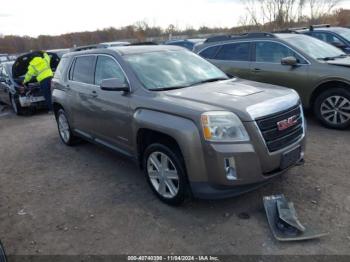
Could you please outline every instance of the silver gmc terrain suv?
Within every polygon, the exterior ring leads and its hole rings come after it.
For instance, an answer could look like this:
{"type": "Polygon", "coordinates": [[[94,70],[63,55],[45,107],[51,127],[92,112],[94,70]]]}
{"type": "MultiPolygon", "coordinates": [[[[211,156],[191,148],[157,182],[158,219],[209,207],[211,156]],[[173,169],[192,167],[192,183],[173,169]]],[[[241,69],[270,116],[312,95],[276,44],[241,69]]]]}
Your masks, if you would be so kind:
{"type": "Polygon", "coordinates": [[[291,89],[234,78],[230,79],[219,69],[200,57],[180,47],[172,46],[126,46],[69,53],[63,56],[52,82],[53,88],[53,101],[60,137],[65,144],[72,145],[78,137],[99,144],[130,157],[139,163],[154,193],[164,202],[174,205],[179,204],[188,196],[212,199],[230,197],[255,189],[302,161],[304,155],[305,127],[304,118],[298,94],[291,89]]]}

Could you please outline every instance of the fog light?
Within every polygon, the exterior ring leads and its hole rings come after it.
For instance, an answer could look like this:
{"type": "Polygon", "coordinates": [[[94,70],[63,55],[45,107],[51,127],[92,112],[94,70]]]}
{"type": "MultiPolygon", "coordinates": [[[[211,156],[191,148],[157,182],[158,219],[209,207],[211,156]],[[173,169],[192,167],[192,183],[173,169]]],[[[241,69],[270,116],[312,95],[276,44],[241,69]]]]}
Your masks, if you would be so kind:
{"type": "Polygon", "coordinates": [[[237,177],[236,166],[234,157],[229,157],[231,158],[226,158],[224,159],[225,169],[227,179],[233,181],[231,180],[235,180],[239,179],[237,177]]]}

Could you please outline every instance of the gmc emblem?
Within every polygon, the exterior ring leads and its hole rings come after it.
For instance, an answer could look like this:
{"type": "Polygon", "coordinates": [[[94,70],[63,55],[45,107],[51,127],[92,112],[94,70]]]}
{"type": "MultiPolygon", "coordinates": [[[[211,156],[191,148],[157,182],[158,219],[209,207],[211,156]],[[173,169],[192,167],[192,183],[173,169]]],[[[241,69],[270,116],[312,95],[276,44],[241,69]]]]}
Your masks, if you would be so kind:
{"type": "Polygon", "coordinates": [[[278,130],[281,131],[285,130],[297,124],[297,116],[295,115],[291,117],[290,117],[287,119],[281,121],[277,123],[278,130]]]}

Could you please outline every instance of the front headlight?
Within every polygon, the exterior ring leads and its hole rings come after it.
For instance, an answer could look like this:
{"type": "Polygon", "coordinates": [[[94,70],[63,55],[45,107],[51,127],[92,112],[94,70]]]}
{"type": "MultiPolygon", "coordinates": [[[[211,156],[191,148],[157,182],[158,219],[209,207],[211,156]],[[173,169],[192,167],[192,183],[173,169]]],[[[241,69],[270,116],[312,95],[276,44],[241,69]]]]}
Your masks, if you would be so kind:
{"type": "Polygon", "coordinates": [[[218,142],[234,142],[249,141],[249,136],[241,121],[234,113],[225,111],[213,111],[211,112],[207,112],[202,114],[201,119],[204,137],[207,141],[218,142]]]}

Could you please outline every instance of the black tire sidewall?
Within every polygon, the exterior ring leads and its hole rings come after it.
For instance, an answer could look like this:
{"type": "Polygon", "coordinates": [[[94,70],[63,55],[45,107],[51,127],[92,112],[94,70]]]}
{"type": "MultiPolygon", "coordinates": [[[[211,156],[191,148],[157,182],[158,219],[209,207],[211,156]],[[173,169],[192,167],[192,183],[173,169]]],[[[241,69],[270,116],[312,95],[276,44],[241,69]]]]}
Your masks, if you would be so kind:
{"type": "Polygon", "coordinates": [[[70,126],[67,115],[66,114],[64,110],[63,109],[59,109],[56,116],[57,128],[58,128],[59,136],[62,142],[67,145],[70,146],[72,146],[74,141],[74,137],[72,132],[70,126]],[[69,128],[69,134],[70,132],[69,140],[67,142],[63,139],[59,130],[59,117],[61,114],[64,115],[67,120],[69,128]]]}
{"type": "Polygon", "coordinates": [[[316,99],[314,105],[314,113],[321,124],[328,128],[344,130],[350,127],[350,120],[347,122],[343,124],[339,125],[334,125],[328,122],[322,117],[320,109],[322,103],[329,97],[337,95],[338,96],[342,96],[346,98],[350,101],[350,91],[346,89],[342,88],[333,88],[328,90],[321,93],[316,99]]]}
{"type": "Polygon", "coordinates": [[[155,143],[147,147],[144,153],[143,162],[143,169],[148,183],[155,195],[163,202],[169,205],[177,206],[182,204],[188,195],[188,182],[184,164],[180,153],[163,144],[155,143]],[[164,197],[160,195],[154,187],[152,183],[148,174],[147,165],[148,156],[157,151],[163,153],[169,157],[175,166],[177,170],[179,178],[179,190],[177,194],[174,198],[169,199],[164,197]]]}
{"type": "Polygon", "coordinates": [[[20,104],[19,101],[18,95],[15,95],[11,94],[10,96],[10,100],[12,108],[16,115],[22,115],[23,113],[23,109],[20,104]],[[17,110],[17,111],[16,113],[15,106],[17,110]]]}

